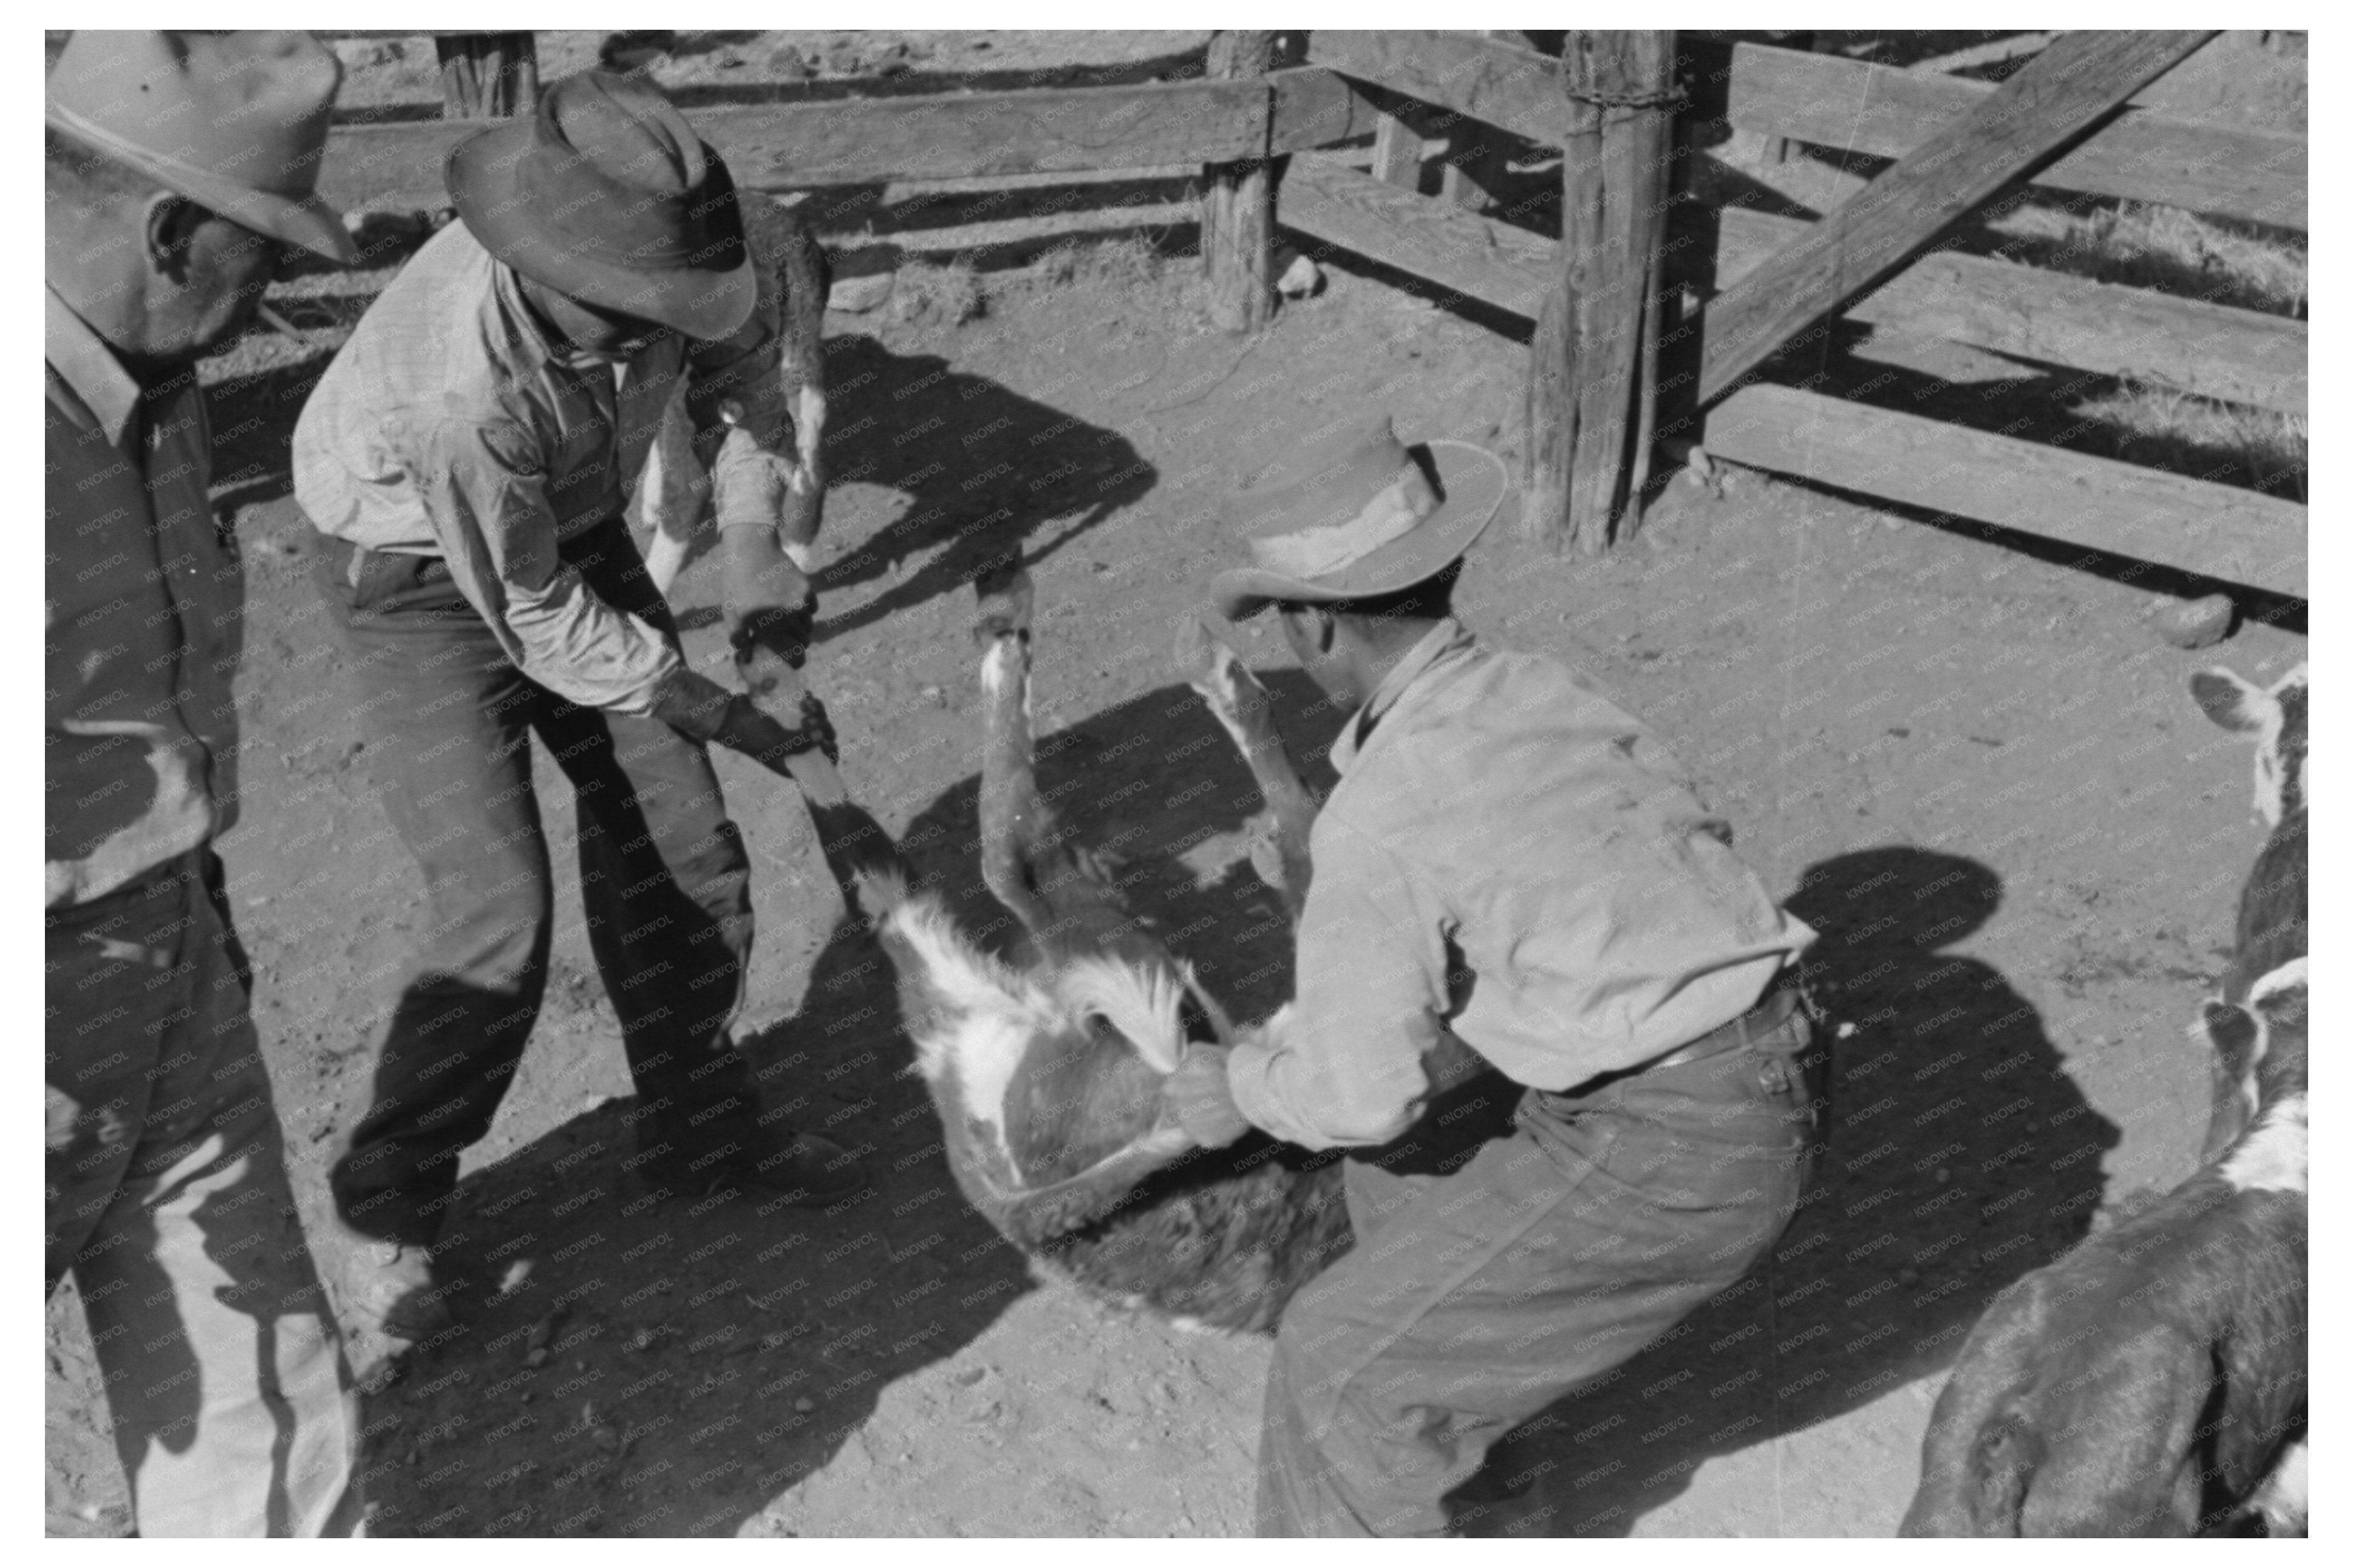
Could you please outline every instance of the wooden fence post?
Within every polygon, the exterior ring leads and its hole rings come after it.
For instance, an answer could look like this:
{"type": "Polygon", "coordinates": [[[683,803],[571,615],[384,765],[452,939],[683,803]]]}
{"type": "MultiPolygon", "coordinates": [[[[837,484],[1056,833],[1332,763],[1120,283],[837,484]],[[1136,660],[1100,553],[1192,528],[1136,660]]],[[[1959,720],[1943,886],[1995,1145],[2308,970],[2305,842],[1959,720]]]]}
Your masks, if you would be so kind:
{"type": "MultiPolygon", "coordinates": [[[[1200,206],[1200,245],[1209,313],[1213,324],[1229,332],[1248,333],[1262,330],[1271,313],[1273,279],[1271,276],[1272,212],[1270,164],[1264,158],[1204,168],[1206,186],[1200,206]]],[[[1205,74],[1210,79],[1262,77],[1274,64],[1276,34],[1271,31],[1214,31],[1208,43],[1205,74]]]]}
{"type": "Polygon", "coordinates": [[[1558,272],[1543,302],[1531,351],[1524,466],[1529,530],[1556,548],[1595,553],[1608,545],[1612,522],[1648,471],[1647,455],[1632,449],[1653,426],[1660,268],[1672,158],[1674,34],[1664,31],[1578,31],[1570,33],[1563,54],[1570,110],[1563,166],[1564,196],[1558,272]]]}
{"type": "Polygon", "coordinates": [[[468,32],[433,36],[441,68],[444,119],[471,119],[528,113],[535,108],[538,89],[534,34],[528,32],[468,32]]]}

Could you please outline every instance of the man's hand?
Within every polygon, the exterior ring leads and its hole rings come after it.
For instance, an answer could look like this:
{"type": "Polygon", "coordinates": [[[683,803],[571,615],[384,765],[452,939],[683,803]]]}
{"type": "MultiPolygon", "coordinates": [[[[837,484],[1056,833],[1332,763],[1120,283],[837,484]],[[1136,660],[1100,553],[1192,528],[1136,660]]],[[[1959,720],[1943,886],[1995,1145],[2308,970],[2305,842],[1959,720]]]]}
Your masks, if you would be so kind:
{"type": "Polygon", "coordinates": [[[839,765],[838,743],[826,711],[812,693],[801,691],[797,725],[787,725],[742,693],[735,693],[682,666],[656,697],[652,715],[696,742],[729,746],[778,773],[788,773],[789,758],[817,750],[839,765]]]}
{"type": "Polygon", "coordinates": [[[1251,1124],[1241,1114],[1232,1099],[1227,1077],[1227,1049],[1192,1043],[1187,1047],[1176,1070],[1163,1081],[1161,1101],[1174,1121],[1196,1144],[1205,1148],[1220,1148],[1233,1143],[1250,1130],[1251,1124]]]}

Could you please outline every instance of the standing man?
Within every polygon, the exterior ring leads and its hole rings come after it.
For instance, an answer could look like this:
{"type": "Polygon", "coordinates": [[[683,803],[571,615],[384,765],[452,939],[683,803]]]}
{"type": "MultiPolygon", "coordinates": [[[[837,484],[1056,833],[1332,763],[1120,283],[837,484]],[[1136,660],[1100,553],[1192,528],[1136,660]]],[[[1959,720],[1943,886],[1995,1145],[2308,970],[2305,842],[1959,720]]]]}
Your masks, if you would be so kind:
{"type": "Polygon", "coordinates": [[[764,1126],[747,1067],[730,1044],[753,939],[746,853],[704,749],[716,741],[775,767],[832,739],[813,702],[792,731],[685,664],[671,617],[623,524],[622,476],[638,471],[672,386],[689,375],[688,411],[712,476],[728,561],[727,615],[740,655],[769,647],[800,663],[813,606],[807,582],[780,552],[775,525],[792,465],[773,454],[784,426],[777,368],[778,305],[747,254],[728,170],[656,88],[642,80],[594,72],[555,84],[524,117],[459,144],[446,169],[458,215],[385,289],[323,377],[297,426],[292,459],[299,503],[328,540],[317,578],[348,647],[385,807],[424,872],[432,912],[381,1044],[373,1100],[333,1167],[338,1213],[363,1237],[345,1274],[347,1306],[393,1341],[417,1341],[452,1321],[432,1256],[462,1151],[485,1135],[540,1010],[551,937],[551,872],[530,770],[534,732],[575,785],[588,934],[639,1093],[631,1168],[672,1192],[764,1189],[797,1202],[839,1197],[862,1184],[849,1159],[823,1138],[776,1136],[764,1126]]]}
{"type": "Polygon", "coordinates": [[[46,118],[46,1290],[72,1270],[83,1300],[141,1532],[146,1535],[348,1535],[358,1522],[343,1357],[297,1216],[213,839],[236,822],[237,724],[230,687],[239,652],[242,587],[237,559],[208,505],[209,444],[195,362],[249,324],[289,244],[344,262],[353,256],[341,223],[312,193],[340,65],[302,33],[76,32],[48,77],[46,118]]]}
{"type": "Polygon", "coordinates": [[[1173,1109],[1199,1142],[1216,1147],[1253,1125],[1310,1149],[1351,1148],[1344,1181],[1356,1245],[1288,1305],[1271,1366],[1259,1468],[1258,1528],[1262,1535],[1431,1535],[1446,1530],[1442,1501],[1508,1429],[1630,1357],[1745,1271],[1780,1235],[1797,1204],[1812,1121],[1800,1063],[1811,1043],[1793,968],[1812,932],[1777,908],[1649,731],[1554,661],[1482,648],[1450,611],[1461,555],[1508,499],[1502,464],[1480,448],[1437,441],[1428,460],[1400,447],[1386,416],[1315,440],[1229,503],[1228,527],[1244,534],[1254,564],[1216,579],[1218,607],[1239,619],[1273,604],[1300,665],[1350,718],[1331,753],[1341,779],[1315,823],[1293,1005],[1229,1053],[1196,1047],[1167,1084],[1173,1109]],[[1464,1046],[1520,1087],[1511,1133],[1439,1170],[1403,1173],[1404,1143],[1464,1046]]]}

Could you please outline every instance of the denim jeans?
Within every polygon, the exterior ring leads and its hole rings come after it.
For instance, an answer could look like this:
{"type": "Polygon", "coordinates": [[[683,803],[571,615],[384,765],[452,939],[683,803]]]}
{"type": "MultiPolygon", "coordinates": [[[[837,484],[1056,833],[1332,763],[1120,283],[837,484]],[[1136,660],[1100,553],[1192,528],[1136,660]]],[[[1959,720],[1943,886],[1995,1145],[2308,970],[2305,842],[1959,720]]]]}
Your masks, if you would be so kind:
{"type": "MultiPolygon", "coordinates": [[[[546,979],[553,907],[548,850],[533,783],[531,736],[538,736],[575,790],[579,868],[590,949],[617,1016],[638,1100],[640,1152],[684,1154],[755,1142],[756,1089],[726,1033],[741,1005],[753,932],[746,853],[704,749],[651,717],[627,717],[577,706],[529,679],[511,662],[438,559],[366,552],[327,540],[315,577],[353,660],[351,697],[366,718],[367,750],[385,812],[423,872],[431,904],[379,1048],[372,1103],[342,1148],[331,1177],[341,1216],[363,1235],[406,1243],[432,1242],[455,1189],[458,1155],[486,1134],[538,1015],[546,979]]],[[[565,543],[562,553],[598,595],[676,641],[672,617],[617,519],[565,543]]]]}
{"type": "Polygon", "coordinates": [[[47,917],[46,1289],[72,1271],[83,1301],[142,1536],[353,1534],[360,1520],[350,1468],[356,1426],[337,1334],[295,1213],[272,1097],[248,1007],[243,960],[217,899],[217,865],[206,849],[89,904],[47,917]]]}
{"type": "Polygon", "coordinates": [[[1608,1079],[1565,1093],[1521,1092],[1509,1135],[1490,1140],[1445,1174],[1397,1174],[1371,1151],[1346,1159],[1345,1188],[1356,1237],[1354,1249],[1301,1291],[1285,1310],[1270,1372],[1259,1464],[1258,1533],[1270,1536],[1439,1535],[1448,1528],[1441,1498],[1477,1471],[1488,1448],[1514,1426],[1630,1358],[1745,1272],[1778,1237],[1795,1212],[1816,1131],[1807,1075],[1812,1026],[1792,994],[1786,1020],[1761,1023],[1736,1047],[1691,1063],[1608,1079]]]}

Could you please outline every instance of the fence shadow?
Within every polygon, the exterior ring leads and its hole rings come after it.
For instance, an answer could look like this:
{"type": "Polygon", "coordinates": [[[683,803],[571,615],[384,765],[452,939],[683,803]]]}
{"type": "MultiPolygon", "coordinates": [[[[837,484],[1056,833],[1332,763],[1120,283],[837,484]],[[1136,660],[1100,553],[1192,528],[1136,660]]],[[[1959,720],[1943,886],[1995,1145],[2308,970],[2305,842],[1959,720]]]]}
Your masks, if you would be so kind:
{"type": "Polygon", "coordinates": [[[1947,1364],[1993,1294],[2078,1241],[2104,1196],[2100,1157],[2121,1135],[2076,1089],[2033,1007],[1990,965],[1949,951],[1998,907],[2002,883],[1989,868],[1963,857],[1895,845],[1847,853],[1812,867],[1786,905],[1821,934],[1807,963],[1810,984],[1832,1015],[1855,1027],[1833,1045],[1833,1115],[1825,1158],[1780,1246],[1740,1280],[1633,1360],[1520,1427],[1490,1461],[1490,1475],[1542,1471],[1525,1496],[1504,1504],[1464,1504],[1459,1513],[1472,1534],[1626,1535],[1638,1519],[1681,1494],[1699,1464],[1831,1419],[1947,1364]]]}

